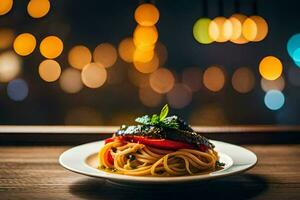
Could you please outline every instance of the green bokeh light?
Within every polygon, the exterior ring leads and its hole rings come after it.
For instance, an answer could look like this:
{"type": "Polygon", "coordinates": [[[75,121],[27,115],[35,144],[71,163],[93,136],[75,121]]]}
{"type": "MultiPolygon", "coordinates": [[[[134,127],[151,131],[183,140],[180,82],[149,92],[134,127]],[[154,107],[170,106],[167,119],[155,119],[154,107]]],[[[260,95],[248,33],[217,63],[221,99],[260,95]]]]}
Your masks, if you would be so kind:
{"type": "Polygon", "coordinates": [[[211,19],[207,18],[201,18],[197,20],[193,27],[193,35],[196,40],[197,41],[202,44],[209,44],[213,42],[213,41],[210,37],[208,31],[208,27],[211,21],[211,19]]]}

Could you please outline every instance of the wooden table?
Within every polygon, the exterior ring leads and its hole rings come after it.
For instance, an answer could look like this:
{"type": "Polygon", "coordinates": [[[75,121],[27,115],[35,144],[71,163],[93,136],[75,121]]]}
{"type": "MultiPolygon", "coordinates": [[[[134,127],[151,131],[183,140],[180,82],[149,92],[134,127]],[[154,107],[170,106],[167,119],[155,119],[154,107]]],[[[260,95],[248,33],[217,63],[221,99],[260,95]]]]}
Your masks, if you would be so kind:
{"type": "Polygon", "coordinates": [[[259,160],[257,166],[249,171],[243,174],[217,180],[210,181],[193,185],[184,185],[172,186],[161,188],[157,187],[151,188],[140,188],[126,187],[109,183],[102,180],[87,177],[70,172],[62,168],[58,163],[58,155],[71,146],[4,146],[0,147],[0,199],[108,199],[162,199],[166,200],[171,199],[243,199],[268,199],[272,200],[277,199],[300,199],[300,145],[296,144],[291,144],[287,145],[281,144],[279,145],[245,145],[245,147],[250,149],[256,153],[259,160]]]}

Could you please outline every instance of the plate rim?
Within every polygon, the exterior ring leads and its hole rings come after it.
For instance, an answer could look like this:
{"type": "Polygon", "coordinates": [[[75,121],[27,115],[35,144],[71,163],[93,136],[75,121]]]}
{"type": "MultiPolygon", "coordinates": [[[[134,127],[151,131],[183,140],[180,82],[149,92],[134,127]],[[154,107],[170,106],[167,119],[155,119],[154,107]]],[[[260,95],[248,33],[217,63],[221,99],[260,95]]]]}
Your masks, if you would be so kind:
{"type": "MultiPolygon", "coordinates": [[[[66,169],[73,172],[83,175],[97,178],[108,179],[112,181],[121,182],[150,183],[154,184],[173,183],[191,182],[207,180],[215,179],[234,175],[239,174],[251,169],[257,164],[258,160],[256,154],[250,150],[244,147],[237,145],[220,141],[214,140],[209,140],[213,143],[221,143],[224,145],[231,145],[235,147],[241,148],[254,156],[255,161],[243,169],[235,171],[227,171],[233,168],[234,166],[234,162],[231,156],[221,151],[220,153],[222,153],[229,157],[233,162],[233,164],[229,167],[227,169],[214,172],[203,175],[182,176],[168,177],[162,177],[140,176],[134,176],[118,174],[111,173],[102,171],[98,174],[93,174],[81,171],[73,167],[67,165],[64,161],[65,156],[69,153],[73,151],[84,147],[85,146],[95,145],[97,143],[100,145],[105,141],[103,140],[96,141],[87,143],[72,147],[66,150],[60,155],[58,160],[60,165],[66,169]]],[[[97,169],[93,168],[84,162],[85,167],[91,168],[96,171],[97,169]]],[[[85,160],[94,153],[91,153],[83,158],[85,160]]]]}

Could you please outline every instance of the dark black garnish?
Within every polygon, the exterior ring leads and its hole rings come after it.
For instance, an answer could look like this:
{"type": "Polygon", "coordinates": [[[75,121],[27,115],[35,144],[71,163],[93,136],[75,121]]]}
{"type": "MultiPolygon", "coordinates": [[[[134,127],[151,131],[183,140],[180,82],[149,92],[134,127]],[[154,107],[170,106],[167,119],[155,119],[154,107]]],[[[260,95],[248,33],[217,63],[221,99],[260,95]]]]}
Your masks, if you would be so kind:
{"type": "Polygon", "coordinates": [[[224,167],[225,165],[226,164],[218,161],[216,161],[216,167],[224,167]]]}
{"type": "Polygon", "coordinates": [[[140,125],[130,126],[126,126],[124,125],[116,132],[115,136],[143,136],[151,138],[164,139],[168,139],[185,142],[191,144],[193,144],[197,146],[204,145],[210,148],[214,148],[214,145],[207,139],[196,132],[182,119],[175,115],[167,117],[169,110],[168,106],[166,104],[161,111],[160,115],[155,114],[151,116],[147,115],[137,118],[136,122],[140,123],[140,125]]]}

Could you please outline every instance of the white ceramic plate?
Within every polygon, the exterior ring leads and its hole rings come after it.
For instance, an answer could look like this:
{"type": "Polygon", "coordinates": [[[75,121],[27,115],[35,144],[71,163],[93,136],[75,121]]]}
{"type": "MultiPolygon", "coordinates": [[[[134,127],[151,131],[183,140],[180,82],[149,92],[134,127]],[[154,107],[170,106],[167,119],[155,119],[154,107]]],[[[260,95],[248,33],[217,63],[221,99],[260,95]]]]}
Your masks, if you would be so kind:
{"type": "Polygon", "coordinates": [[[240,173],[249,169],[255,165],[257,161],[256,155],[252,152],[242,147],[223,142],[211,140],[211,141],[215,146],[216,151],[218,152],[220,157],[220,161],[225,163],[224,169],[206,174],[200,175],[187,176],[173,177],[161,177],[139,176],[133,176],[123,175],[105,172],[97,169],[96,168],[98,164],[97,153],[102,146],[105,145],[103,141],[94,142],[81,145],[70,149],[61,154],[59,158],[59,163],[65,168],[74,172],[89,176],[107,179],[107,180],[115,182],[132,184],[133,183],[147,183],[151,184],[174,183],[191,182],[218,178],[235,174],[240,173]]]}

